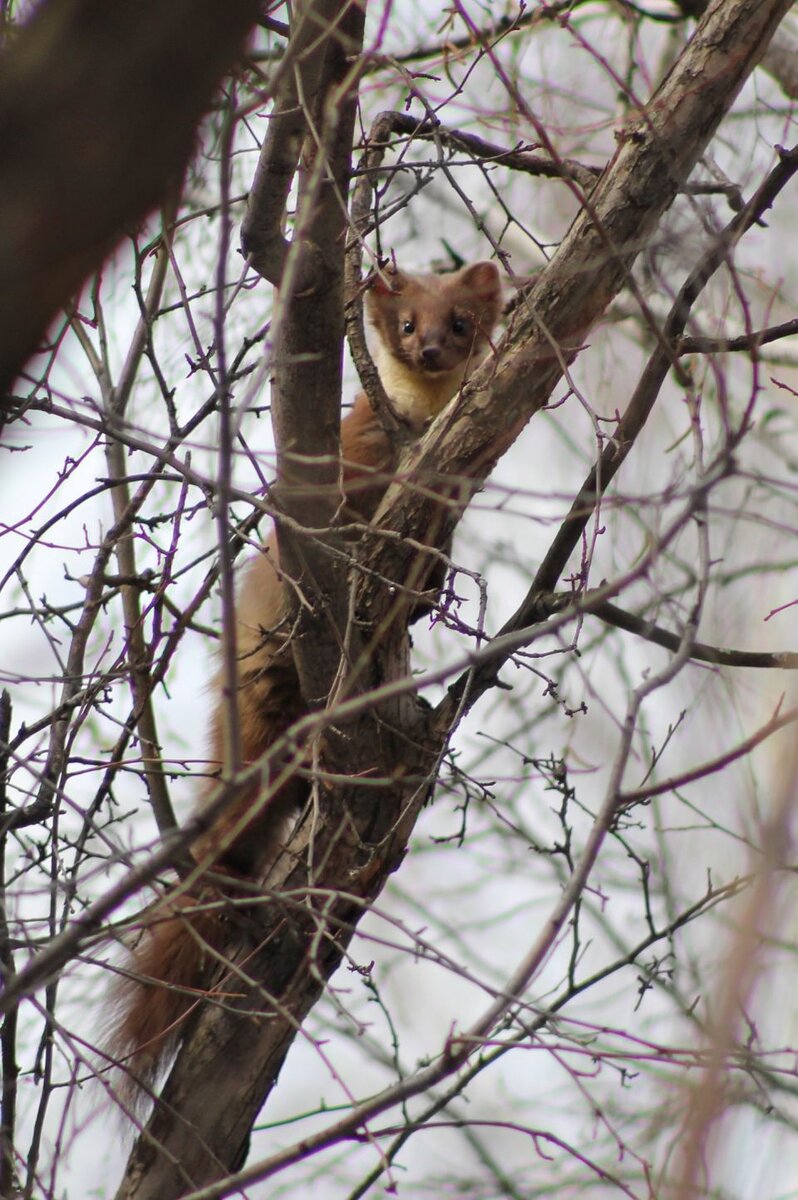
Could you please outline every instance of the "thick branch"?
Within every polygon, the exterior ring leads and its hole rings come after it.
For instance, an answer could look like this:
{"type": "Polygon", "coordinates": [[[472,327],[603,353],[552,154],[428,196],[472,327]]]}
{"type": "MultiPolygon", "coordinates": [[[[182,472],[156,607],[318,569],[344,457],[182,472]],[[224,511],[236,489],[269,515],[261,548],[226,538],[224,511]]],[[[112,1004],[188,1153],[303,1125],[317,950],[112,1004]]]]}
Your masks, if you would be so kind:
{"type": "MultiPolygon", "coordinates": [[[[650,239],[662,215],[685,182],[789,5],[789,0],[732,0],[711,5],[690,43],[635,124],[629,126],[615,156],[547,268],[537,278],[495,361],[488,361],[474,377],[456,411],[443,413],[413,455],[410,465],[420,480],[448,478],[459,490],[458,499],[467,501],[533,414],[545,404],[594,323],[627,280],[632,263],[650,239]]],[[[443,517],[433,495],[397,485],[390,490],[375,521],[423,540],[430,528],[439,536],[441,521],[453,526],[458,514],[453,508],[443,517]]],[[[366,555],[367,565],[393,580],[407,579],[414,553],[400,542],[384,544],[375,534],[366,555]]],[[[368,587],[365,608],[378,613],[386,604],[377,587],[368,587]]]]}
{"type": "MultiPolygon", "coordinates": [[[[601,495],[625,459],[649,416],[662,383],[676,356],[671,346],[682,333],[693,302],[739,238],[772,204],[776,196],[798,169],[798,150],[781,151],[778,164],[742,211],[736,214],[723,233],[710,248],[682,286],[665,325],[664,333],[647,364],[633,396],[613,438],[588,476],[538,570],[525,600],[501,630],[500,635],[525,627],[535,621],[540,595],[553,591],[601,495]]],[[[440,707],[439,718],[445,724],[459,708],[464,692],[468,688],[470,705],[496,679],[497,663],[485,667],[479,674],[460,679],[440,707]]],[[[569,308],[567,299],[561,301],[555,292],[549,303],[547,329],[562,319],[562,310],[569,308]]],[[[543,287],[559,257],[559,253],[541,280],[543,287]]],[[[697,158],[703,146],[696,142],[697,158]]],[[[680,73],[678,63],[671,77],[680,73]]],[[[607,261],[606,270],[611,271],[612,263],[607,261]]],[[[538,391],[534,381],[529,390],[538,391]]],[[[572,230],[563,246],[571,240],[572,230]]],[[[606,286],[599,280],[597,288],[606,286]]]]}
{"type": "MultiPolygon", "coordinates": [[[[332,29],[341,6],[337,0],[308,0],[295,6],[288,48],[280,68],[273,111],[270,115],[267,133],[259,158],[242,227],[242,245],[260,274],[276,286],[281,282],[290,245],[283,233],[287,201],[297,169],[304,140],[308,131],[308,113],[316,106],[320,91],[324,89],[323,72],[332,29]]],[[[307,264],[312,277],[318,274],[316,261],[307,264]]]]}
{"type": "Polygon", "coordinates": [[[128,224],[140,221],[180,179],[192,150],[196,126],[224,72],[239,51],[246,33],[259,12],[259,0],[175,0],[167,5],[136,0],[69,0],[40,6],[3,57],[0,67],[0,323],[3,333],[0,361],[0,389],[4,393],[56,314],[92,270],[98,267],[128,224]]]}
{"type": "MultiPolygon", "coordinates": [[[[430,724],[386,723],[369,724],[382,740],[372,755],[392,783],[381,788],[377,805],[366,776],[357,777],[363,730],[350,725],[354,782],[333,800],[320,788],[321,821],[308,812],[269,879],[276,892],[263,911],[263,923],[254,928],[251,953],[229,969],[224,1007],[208,1005],[190,1030],[150,1127],[150,1141],[142,1141],[124,1196],[163,1198],[177,1194],[188,1173],[197,1186],[216,1177],[244,1146],[249,1123],[273,1081],[299,1025],[339,960],[360,915],[401,859],[403,846],[426,791],[426,781],[437,747],[429,746],[430,724]],[[218,1094],[212,1115],[196,1079],[213,1078],[218,1094]],[[392,776],[395,764],[415,764],[410,777],[392,776]],[[147,1175],[146,1187],[136,1185],[141,1172],[147,1175]]],[[[423,477],[455,479],[466,500],[530,417],[543,404],[591,325],[627,279],[630,265],[688,175],[784,11],[788,0],[726,0],[713,8],[663,87],[627,137],[552,264],[536,284],[498,360],[482,370],[457,410],[437,421],[414,458],[423,477]],[[502,414],[502,429],[496,434],[496,413],[502,414]]],[[[318,297],[296,297],[288,290],[284,315],[286,355],[278,426],[283,479],[302,479],[303,463],[290,459],[291,444],[306,446],[309,397],[321,384],[311,356],[302,360],[299,353],[317,350],[301,342],[298,319],[314,312],[318,297]],[[299,388],[302,367],[310,391],[299,388]]],[[[433,496],[394,487],[381,512],[389,527],[423,542],[440,535],[442,505],[433,496]]],[[[365,610],[376,614],[381,632],[372,649],[388,686],[401,668],[400,639],[385,628],[392,600],[371,580],[363,585],[365,610]]],[[[368,565],[402,584],[411,576],[415,553],[375,532],[367,551],[368,565]]],[[[615,796],[552,927],[560,928],[588,871],[615,802],[615,796]]],[[[458,1042],[452,1053],[467,1058],[495,1016],[490,1012],[473,1037],[458,1042]]],[[[311,454],[323,447],[329,396],[316,395],[324,419],[311,454]]],[[[302,520],[301,488],[292,514],[302,520]]],[[[444,509],[443,523],[454,523],[454,514],[444,509]]],[[[526,962],[518,980],[525,981],[531,968],[526,962]]]]}
{"type": "MultiPolygon", "coordinates": [[[[666,376],[676,356],[671,347],[681,335],[695,300],[742,235],[769,209],[778,194],[798,170],[798,151],[797,147],[788,152],[781,151],[779,161],[755,194],[711,246],[683,284],[667,318],[663,336],[649,359],[611,442],[605,448],[583,484],[539,568],[523,602],[500,631],[499,637],[524,628],[539,619],[540,598],[554,590],[603,493],[625,460],[649,417],[666,376]]],[[[447,719],[458,706],[467,687],[470,706],[494,680],[501,660],[497,659],[478,672],[458,680],[441,706],[441,720],[447,719]]]]}
{"type": "Polygon", "coordinates": [[[303,695],[310,706],[326,701],[341,663],[348,609],[344,564],[315,537],[298,536],[295,530],[331,527],[336,513],[344,319],[344,260],[347,225],[347,203],[355,119],[357,72],[350,69],[349,58],[362,46],[364,10],[354,3],[329,30],[323,68],[313,109],[306,113],[309,131],[303,150],[297,221],[281,284],[272,393],[272,410],[277,456],[278,483],[273,496],[291,521],[277,525],[281,564],[303,593],[303,603],[298,606],[296,589],[285,589],[289,605],[299,618],[293,649],[303,695]]]}
{"type": "MultiPolygon", "coordinates": [[[[270,1090],[299,1024],[316,999],[352,930],[352,898],[295,904],[321,863],[333,886],[361,894],[351,875],[358,859],[373,855],[363,842],[381,842],[395,807],[387,803],[381,815],[372,810],[354,838],[350,820],[340,818],[345,802],[338,798],[334,816],[317,829],[317,812],[309,814],[298,840],[269,873],[269,886],[277,890],[272,904],[233,923],[224,955],[232,963],[223,982],[224,1008],[207,1006],[186,1034],[183,1047],[147,1129],[132,1154],[119,1199],[162,1200],[182,1194],[187,1184],[219,1178],[241,1161],[253,1121],[270,1090]],[[330,916],[347,929],[337,946],[322,932],[330,916]],[[254,1011],[269,1012],[267,1020],[256,1023],[241,1017],[254,1011]],[[215,1080],[212,1103],[198,1081],[215,1080]],[[307,952],[316,936],[321,938],[309,965],[307,952]]],[[[281,564],[303,593],[293,650],[302,690],[310,708],[325,703],[341,666],[347,621],[346,590],[342,559],[301,529],[329,527],[334,516],[340,410],[341,355],[344,327],[343,267],[350,158],[354,127],[356,78],[347,56],[362,43],[364,10],[352,4],[328,31],[316,95],[306,100],[298,208],[293,240],[282,255],[272,401],[279,480],[273,495],[290,520],[277,523],[281,564]]],[[[350,812],[364,808],[362,797],[354,797],[350,812]]],[[[376,737],[367,741],[373,757],[376,737]]],[[[299,768],[303,753],[288,769],[299,768]]]]}

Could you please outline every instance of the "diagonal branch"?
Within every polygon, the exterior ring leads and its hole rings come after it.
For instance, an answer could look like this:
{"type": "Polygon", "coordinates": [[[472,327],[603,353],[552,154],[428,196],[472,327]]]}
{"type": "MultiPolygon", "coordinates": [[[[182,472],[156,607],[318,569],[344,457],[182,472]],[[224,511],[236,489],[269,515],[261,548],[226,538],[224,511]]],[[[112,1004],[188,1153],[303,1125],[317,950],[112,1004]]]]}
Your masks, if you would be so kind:
{"type": "MultiPolygon", "coordinates": [[[[719,122],[763,52],[772,33],[791,5],[785,0],[757,3],[750,0],[711,5],[688,45],[643,112],[625,132],[615,156],[553,258],[527,293],[527,302],[493,359],[474,375],[456,411],[442,413],[408,463],[419,479],[451,479],[459,504],[465,504],[534,413],[544,406],[590,329],[629,278],[630,268],[704,151],[719,122]]],[[[433,495],[395,485],[384,500],[375,522],[414,535],[455,525],[460,507],[443,514],[433,495]]],[[[375,532],[364,555],[366,566],[379,569],[389,580],[400,581],[409,575],[413,553],[399,543],[384,544],[375,532]]],[[[386,598],[366,584],[364,609],[385,614],[386,598]]]]}
{"type": "MultiPolygon", "coordinates": [[[[586,478],[538,571],[524,601],[499,632],[499,637],[526,627],[538,620],[540,597],[552,592],[607,486],[624,462],[651,413],[662,384],[675,359],[675,351],[669,350],[682,333],[694,302],[716,270],[726,259],[739,238],[771,207],[776,197],[798,170],[798,151],[797,147],[789,151],[779,150],[779,161],[745,207],[732,219],[685,281],[665,323],[663,335],[650,358],[615,434],[586,478]]],[[[499,667],[497,662],[458,680],[440,706],[439,715],[443,722],[460,706],[467,689],[469,708],[494,681],[499,667]]]]}
{"type": "MultiPolygon", "coordinates": [[[[404,693],[404,705],[345,725],[353,781],[320,793],[321,815],[306,813],[269,877],[270,895],[248,949],[239,947],[235,977],[241,982],[241,966],[251,984],[221,1007],[207,1004],[187,1031],[184,1044],[147,1131],[135,1151],[121,1196],[155,1200],[178,1194],[188,1172],[199,1188],[220,1176],[220,1160],[232,1166],[256,1111],[269,1091],[300,1025],[339,960],[363,911],[398,864],[427,790],[426,780],[449,734],[404,693]],[[358,768],[368,760],[382,763],[379,803],[358,768]],[[197,1081],[214,1078],[213,1110],[197,1081]],[[306,904],[281,905],[280,894],[306,904]]],[[[457,407],[437,420],[411,460],[421,478],[456,480],[458,504],[466,501],[530,418],[545,402],[594,321],[629,277],[630,267],[694,165],[789,4],[786,0],[727,0],[712,7],[665,83],[627,136],[551,264],[535,284],[497,358],[481,370],[457,407]]],[[[587,877],[616,804],[614,790],[578,870],[530,957],[519,967],[506,997],[446,1051],[450,1063],[466,1062],[548,949],[587,877]]],[[[361,582],[359,612],[374,617],[377,633],[363,654],[386,687],[406,674],[406,640],[399,602],[370,574],[361,582]]],[[[436,544],[443,526],[454,524],[457,513],[441,505],[431,488],[407,490],[396,484],[380,512],[387,527],[424,544],[436,544]]],[[[397,539],[383,539],[374,528],[362,556],[378,576],[406,584],[418,554],[397,539]]],[[[285,468],[293,469],[289,429],[300,435],[305,407],[287,375],[279,436],[285,468]],[[289,386],[298,404],[291,414],[289,386]]],[[[289,331],[302,308],[293,306],[280,317],[289,331]]],[[[207,1194],[224,1195],[228,1187],[220,1182],[207,1194]]],[[[295,360],[301,344],[286,340],[295,360]]]]}

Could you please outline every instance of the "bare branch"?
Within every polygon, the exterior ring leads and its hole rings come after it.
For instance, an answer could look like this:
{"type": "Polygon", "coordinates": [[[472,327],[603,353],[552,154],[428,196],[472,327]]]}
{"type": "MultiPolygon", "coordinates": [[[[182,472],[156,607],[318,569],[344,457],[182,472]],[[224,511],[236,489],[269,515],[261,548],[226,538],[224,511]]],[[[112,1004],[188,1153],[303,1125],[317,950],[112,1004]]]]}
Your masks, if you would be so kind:
{"type": "Polygon", "coordinates": [[[729,338],[716,338],[696,336],[683,336],[675,343],[675,353],[679,355],[694,353],[721,353],[737,351],[755,351],[761,346],[798,333],[798,318],[769,328],[729,338]]]}
{"type": "MultiPolygon", "coordinates": [[[[579,608],[596,616],[614,626],[635,634],[674,653],[678,648],[681,640],[680,636],[644,618],[623,610],[609,600],[601,600],[591,605],[589,591],[580,596],[579,608]]],[[[798,653],[786,651],[759,652],[720,648],[694,641],[689,652],[692,659],[718,665],[743,668],[798,670],[798,653]]]]}
{"type": "MultiPolygon", "coordinates": [[[[735,243],[771,206],[779,192],[792,178],[798,167],[797,147],[789,152],[781,151],[778,163],[742,211],[736,215],[707,251],[682,286],[663,328],[663,338],[651,356],[614,435],[582,486],[540,567],[524,602],[500,631],[501,636],[534,623],[541,596],[553,591],[601,496],[633,447],[653,408],[663,382],[676,356],[668,350],[686,324],[693,303],[717,268],[723,264],[735,243]]],[[[442,719],[459,706],[464,692],[468,688],[470,706],[495,679],[496,667],[491,667],[480,675],[463,677],[450,691],[440,710],[442,719]]]]}

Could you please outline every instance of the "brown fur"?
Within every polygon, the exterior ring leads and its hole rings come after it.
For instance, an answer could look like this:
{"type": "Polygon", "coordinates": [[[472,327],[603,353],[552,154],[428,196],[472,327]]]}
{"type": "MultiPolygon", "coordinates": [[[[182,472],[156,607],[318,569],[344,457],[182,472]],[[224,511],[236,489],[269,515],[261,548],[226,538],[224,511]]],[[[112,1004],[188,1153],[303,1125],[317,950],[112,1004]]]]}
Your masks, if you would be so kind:
{"type": "MultiPolygon", "coordinates": [[[[413,432],[417,434],[457,391],[470,369],[483,359],[502,306],[498,273],[493,263],[476,263],[449,275],[407,275],[391,267],[378,276],[367,296],[367,312],[376,334],[376,360],[385,390],[413,432]]],[[[212,981],[213,952],[222,943],[221,892],[201,883],[189,894],[169,895],[144,914],[144,931],[131,951],[126,974],[117,985],[113,1016],[116,1023],[109,1051],[132,1072],[126,1098],[134,1102],[139,1084],[152,1085],[164,1058],[176,1047],[185,1020],[212,981]]],[[[280,575],[275,535],[266,541],[263,552],[247,567],[237,613],[239,668],[238,714],[244,764],[256,762],[306,711],[293,662],[288,625],[288,608],[280,575]]],[[[258,879],[277,855],[291,818],[306,800],[307,783],[294,777],[270,796],[259,795],[255,785],[221,815],[192,848],[198,863],[230,875],[233,891],[236,878],[258,879]]],[[[348,515],[369,522],[395,471],[396,451],[362,393],[341,425],[342,484],[348,515]]],[[[222,762],[222,699],[213,716],[209,757],[213,765],[222,762]]]]}

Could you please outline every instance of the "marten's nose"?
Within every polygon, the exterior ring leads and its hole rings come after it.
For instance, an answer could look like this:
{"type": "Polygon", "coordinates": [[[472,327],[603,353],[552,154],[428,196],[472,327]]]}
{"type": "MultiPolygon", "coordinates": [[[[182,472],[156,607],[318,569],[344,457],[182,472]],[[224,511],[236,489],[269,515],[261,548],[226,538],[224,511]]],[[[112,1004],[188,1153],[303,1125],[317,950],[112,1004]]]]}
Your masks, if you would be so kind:
{"type": "Polygon", "coordinates": [[[423,365],[428,369],[435,369],[439,362],[441,355],[441,347],[436,344],[425,345],[421,350],[421,357],[423,365]]]}

